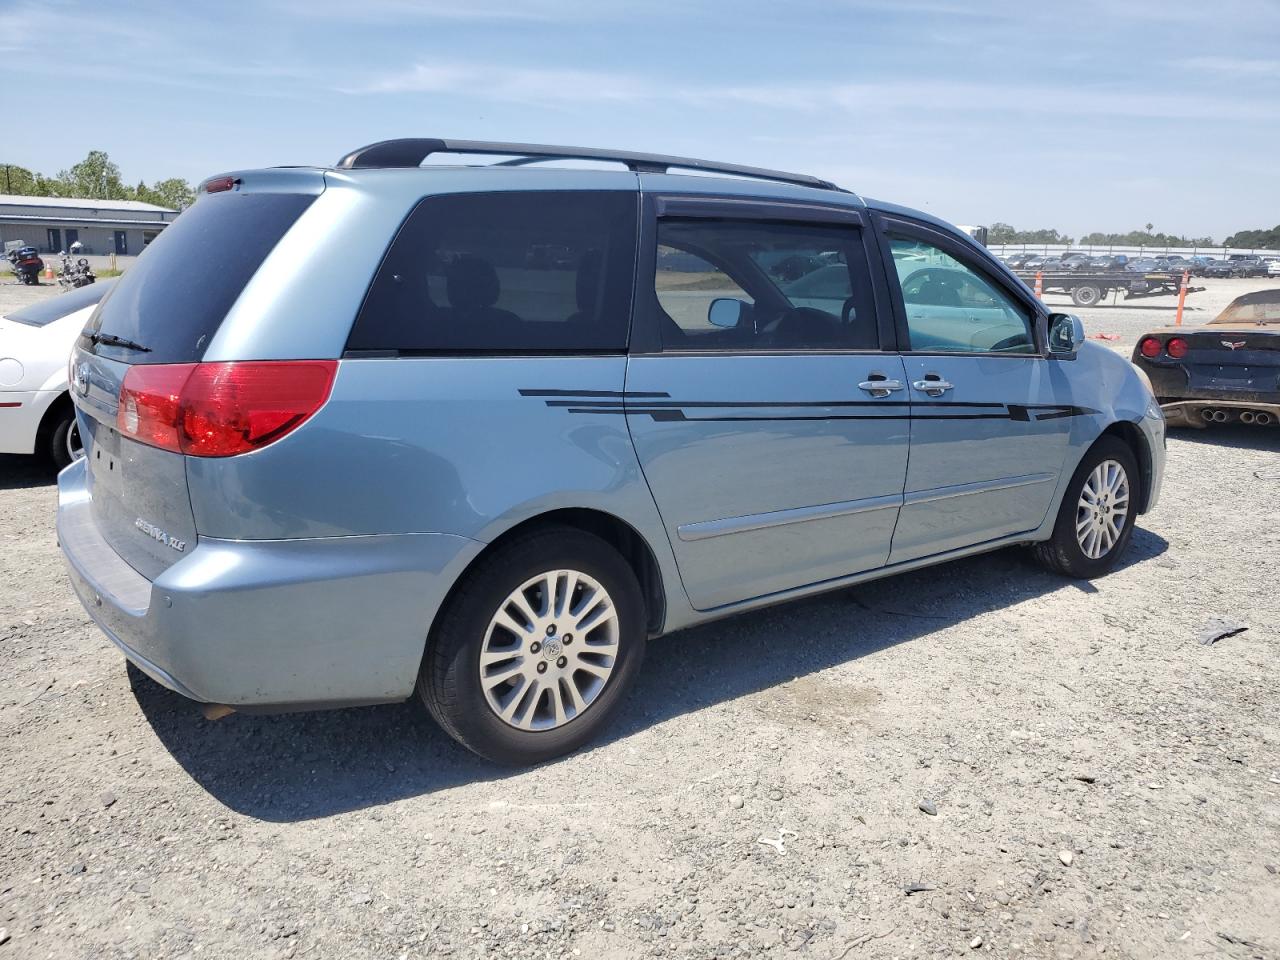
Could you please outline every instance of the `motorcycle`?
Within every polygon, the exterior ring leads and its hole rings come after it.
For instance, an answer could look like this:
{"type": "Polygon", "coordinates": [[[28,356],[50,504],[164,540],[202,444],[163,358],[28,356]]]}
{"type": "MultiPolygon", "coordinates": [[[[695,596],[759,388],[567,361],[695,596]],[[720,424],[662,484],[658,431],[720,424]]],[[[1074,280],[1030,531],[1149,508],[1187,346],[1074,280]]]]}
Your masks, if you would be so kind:
{"type": "Polygon", "coordinates": [[[87,259],[80,256],[73,264],[71,255],[64,251],[61,252],[62,262],[59,274],[57,279],[60,286],[67,290],[82,287],[95,282],[96,278],[87,259]]]}
{"type": "Polygon", "coordinates": [[[39,257],[35,248],[30,245],[8,251],[6,256],[10,263],[17,282],[28,285],[38,285],[40,272],[44,266],[44,261],[39,257]]]}

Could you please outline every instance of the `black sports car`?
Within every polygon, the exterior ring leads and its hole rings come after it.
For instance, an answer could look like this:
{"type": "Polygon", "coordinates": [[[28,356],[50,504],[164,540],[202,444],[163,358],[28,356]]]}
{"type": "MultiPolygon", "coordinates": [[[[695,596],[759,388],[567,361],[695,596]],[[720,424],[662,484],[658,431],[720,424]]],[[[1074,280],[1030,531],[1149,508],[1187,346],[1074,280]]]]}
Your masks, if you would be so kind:
{"type": "Polygon", "coordinates": [[[1154,330],[1139,339],[1132,360],[1148,376],[1170,426],[1204,427],[1211,423],[1238,422],[1259,425],[1280,424],[1280,288],[1237,296],[1209,325],[1191,328],[1173,327],[1154,330]]]}

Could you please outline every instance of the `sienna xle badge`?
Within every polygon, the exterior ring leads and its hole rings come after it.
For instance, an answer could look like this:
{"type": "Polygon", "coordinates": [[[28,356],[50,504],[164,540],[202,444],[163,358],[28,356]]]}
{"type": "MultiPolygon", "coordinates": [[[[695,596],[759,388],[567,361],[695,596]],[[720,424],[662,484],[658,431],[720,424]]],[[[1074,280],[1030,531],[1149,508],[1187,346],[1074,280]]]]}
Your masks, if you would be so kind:
{"type": "Polygon", "coordinates": [[[1164,422],[1146,381],[1126,360],[1085,341],[1078,319],[1046,312],[1018,279],[967,236],[928,216],[860,197],[812,177],[672,157],[514,144],[402,139],[355,150],[332,168],[241,171],[205,182],[199,200],[156,239],[96,311],[75,348],[76,408],[86,456],[60,475],[59,534],[75,587],[90,614],[130,661],[161,683],[197,701],[256,709],[372,704],[419,695],[446,731],[483,756],[514,763],[543,760],[581,746],[608,723],[640,669],[646,639],[721,616],[1006,545],[1027,544],[1049,568],[1080,578],[1110,571],[1161,487],[1164,422]],[[479,166],[423,165],[429,155],[486,154],[508,161],[479,166]],[[537,163],[565,157],[612,161],[615,169],[574,170],[537,163]]]}

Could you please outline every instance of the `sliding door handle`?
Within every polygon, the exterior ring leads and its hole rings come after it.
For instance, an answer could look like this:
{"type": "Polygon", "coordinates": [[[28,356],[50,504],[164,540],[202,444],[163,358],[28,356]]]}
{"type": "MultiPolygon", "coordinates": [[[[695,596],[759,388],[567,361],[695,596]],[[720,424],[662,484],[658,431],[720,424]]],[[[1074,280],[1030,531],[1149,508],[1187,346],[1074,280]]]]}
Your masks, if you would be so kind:
{"type": "Polygon", "coordinates": [[[944,380],[935,378],[914,381],[912,385],[915,389],[923,392],[930,396],[937,397],[954,388],[953,384],[944,380]]]}
{"type": "Polygon", "coordinates": [[[858,387],[876,397],[885,397],[891,393],[905,389],[904,385],[900,380],[880,379],[870,379],[859,383],[858,387]]]}

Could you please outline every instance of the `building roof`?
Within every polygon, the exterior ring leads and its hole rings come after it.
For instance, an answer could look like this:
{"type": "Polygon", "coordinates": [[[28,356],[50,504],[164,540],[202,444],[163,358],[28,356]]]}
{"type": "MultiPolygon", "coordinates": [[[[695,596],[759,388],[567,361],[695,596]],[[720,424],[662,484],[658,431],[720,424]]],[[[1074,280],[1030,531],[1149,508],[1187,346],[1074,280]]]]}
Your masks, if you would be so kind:
{"type": "Polygon", "coordinates": [[[43,197],[0,194],[0,206],[54,207],[119,212],[171,213],[176,214],[180,211],[135,200],[107,200],[59,197],[43,197]]]}

